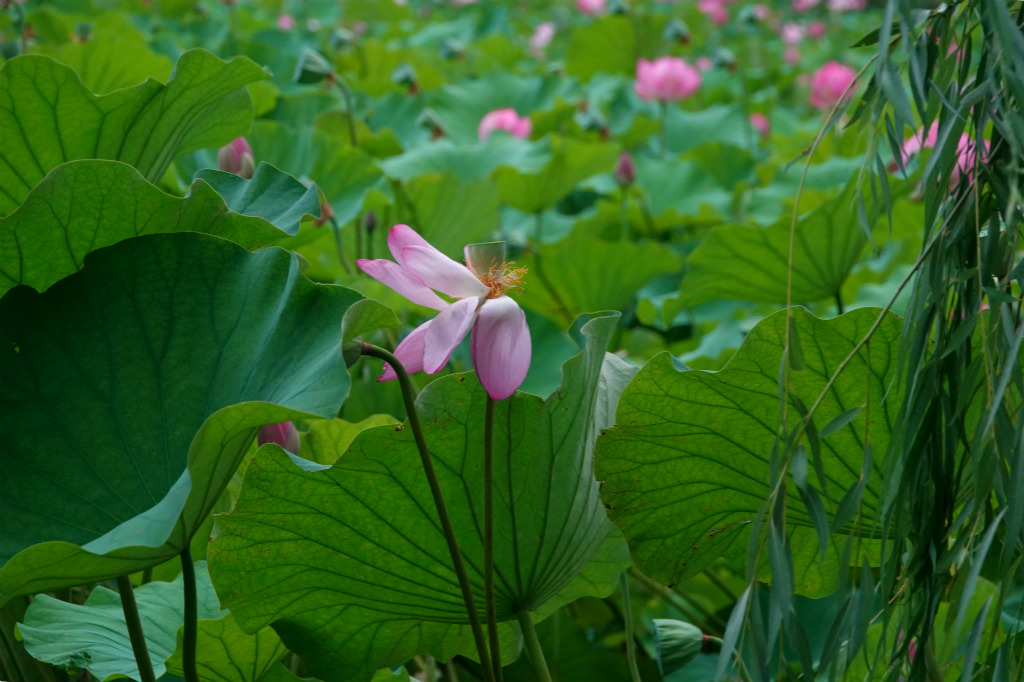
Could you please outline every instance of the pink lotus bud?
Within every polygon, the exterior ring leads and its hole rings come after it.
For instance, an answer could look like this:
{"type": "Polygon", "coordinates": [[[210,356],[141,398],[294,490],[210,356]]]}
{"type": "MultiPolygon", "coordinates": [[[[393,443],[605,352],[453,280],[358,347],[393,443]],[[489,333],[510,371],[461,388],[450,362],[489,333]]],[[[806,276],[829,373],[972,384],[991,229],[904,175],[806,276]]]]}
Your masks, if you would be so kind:
{"type": "Polygon", "coordinates": [[[701,76],[699,71],[680,58],[672,57],[662,57],[653,61],[641,59],[637,62],[635,89],[637,95],[644,100],[672,101],[684,99],[693,94],[701,86],[701,76]]]}
{"type": "Polygon", "coordinates": [[[799,64],[802,60],[802,56],[798,48],[794,46],[788,46],[784,52],[784,59],[786,63],[794,66],[799,64]]]}
{"type": "Polygon", "coordinates": [[[710,71],[713,67],[713,62],[710,58],[706,56],[702,56],[697,59],[695,63],[697,69],[701,72],[706,72],[710,71]]]}
{"type": "Polygon", "coordinates": [[[802,13],[810,10],[820,4],[820,0],[792,0],[791,6],[793,11],[802,13]]]}
{"type": "Polygon", "coordinates": [[[763,4],[757,4],[753,6],[753,14],[756,19],[763,22],[771,18],[771,11],[769,7],[763,4]]]}
{"type": "Polygon", "coordinates": [[[853,86],[857,76],[856,72],[852,67],[830,60],[813,74],[811,82],[810,103],[813,107],[822,110],[831,109],[844,98],[844,94],[849,87],[851,89],[845,96],[848,99],[852,93],[853,86]]]}
{"type": "Polygon", "coordinates": [[[283,14],[278,16],[277,23],[278,28],[286,32],[294,29],[296,25],[295,18],[288,14],[283,14]]]}
{"type": "Polygon", "coordinates": [[[755,113],[750,114],[749,119],[751,124],[759,133],[762,140],[767,140],[770,135],[770,121],[764,114],[755,112],[755,113]]]}
{"type": "Polygon", "coordinates": [[[807,30],[810,37],[816,40],[819,40],[825,36],[827,28],[825,23],[821,21],[813,21],[808,25],[807,30]]]}
{"type": "Polygon", "coordinates": [[[553,22],[541,22],[536,28],[530,39],[529,44],[530,50],[534,57],[540,58],[551,41],[556,31],[555,26],[553,22]]]}
{"type": "Polygon", "coordinates": [[[582,13],[586,15],[597,16],[605,13],[606,0],[576,0],[576,8],[582,13]]]}
{"type": "Polygon", "coordinates": [[[291,421],[266,425],[261,428],[258,435],[257,441],[260,446],[270,443],[276,444],[293,454],[298,455],[301,447],[301,442],[299,434],[291,421]]]}
{"type": "Polygon", "coordinates": [[[252,179],[254,172],[254,156],[250,146],[244,137],[239,137],[218,151],[217,161],[219,170],[230,172],[246,179],[252,179]]]}
{"type": "Polygon", "coordinates": [[[514,109],[506,108],[489,112],[482,119],[478,128],[478,137],[480,141],[486,140],[494,130],[503,130],[518,138],[524,139],[529,138],[532,131],[532,123],[528,117],[520,117],[514,109]]]}
{"type": "Polygon", "coordinates": [[[729,23],[730,16],[723,0],[698,0],[697,7],[706,17],[719,26],[729,23]]]}
{"type": "Polygon", "coordinates": [[[613,175],[616,182],[620,187],[625,188],[630,186],[636,181],[636,167],[631,155],[627,152],[623,152],[618,158],[615,166],[613,175]]]}

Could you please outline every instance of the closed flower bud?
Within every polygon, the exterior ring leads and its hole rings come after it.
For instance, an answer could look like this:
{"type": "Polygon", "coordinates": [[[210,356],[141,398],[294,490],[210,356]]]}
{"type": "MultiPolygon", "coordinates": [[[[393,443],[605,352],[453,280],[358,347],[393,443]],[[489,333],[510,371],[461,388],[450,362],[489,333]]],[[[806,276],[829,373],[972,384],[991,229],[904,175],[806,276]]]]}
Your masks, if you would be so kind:
{"type": "Polygon", "coordinates": [[[616,182],[620,187],[625,188],[629,187],[636,181],[636,169],[635,164],[631,156],[628,152],[623,152],[618,158],[614,170],[614,178],[616,182]]]}
{"type": "Polygon", "coordinates": [[[246,179],[252,179],[254,172],[254,159],[252,149],[244,137],[239,137],[218,151],[217,161],[219,170],[230,172],[246,179]]]}
{"type": "Polygon", "coordinates": [[[677,42],[683,45],[689,44],[691,37],[691,32],[688,26],[681,20],[674,18],[667,23],[663,33],[665,39],[673,42],[677,42]]]}
{"type": "Polygon", "coordinates": [[[258,444],[261,446],[270,443],[276,444],[293,454],[298,455],[301,447],[301,442],[299,434],[291,421],[284,422],[266,425],[261,428],[258,435],[258,444]]]}
{"type": "Polygon", "coordinates": [[[656,655],[659,669],[663,676],[667,676],[684,666],[694,659],[704,646],[704,636],[701,630],[696,626],[682,621],[669,619],[654,619],[654,635],[656,655]]]}

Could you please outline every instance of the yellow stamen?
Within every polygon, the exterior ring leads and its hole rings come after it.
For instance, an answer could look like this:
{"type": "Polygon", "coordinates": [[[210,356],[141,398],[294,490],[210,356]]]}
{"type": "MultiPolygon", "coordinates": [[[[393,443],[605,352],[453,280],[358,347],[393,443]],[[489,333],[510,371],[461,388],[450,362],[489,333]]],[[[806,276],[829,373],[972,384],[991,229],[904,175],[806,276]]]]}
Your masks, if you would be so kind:
{"type": "Polygon", "coordinates": [[[514,267],[514,263],[502,263],[501,265],[495,266],[483,274],[476,275],[490,290],[486,297],[490,299],[500,297],[506,290],[522,290],[522,280],[528,269],[521,267],[514,267]]]}

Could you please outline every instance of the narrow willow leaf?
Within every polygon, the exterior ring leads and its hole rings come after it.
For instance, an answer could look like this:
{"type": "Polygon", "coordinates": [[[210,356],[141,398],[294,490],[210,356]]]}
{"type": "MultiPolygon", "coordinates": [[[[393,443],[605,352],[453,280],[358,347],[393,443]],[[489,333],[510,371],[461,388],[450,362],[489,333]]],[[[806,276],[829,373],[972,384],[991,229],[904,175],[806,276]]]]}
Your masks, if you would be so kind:
{"type": "Polygon", "coordinates": [[[250,253],[226,240],[193,233],[140,236],[90,254],[83,269],[40,294],[24,286],[10,291],[0,300],[0,441],[0,562],[0,604],[12,596],[82,584],[134,572],[177,556],[209,513],[262,424],[336,414],[348,389],[349,379],[341,356],[337,324],[358,295],[340,287],[316,285],[301,276],[295,257],[279,248],[250,253]]]}
{"type": "MultiPolygon", "coordinates": [[[[764,319],[750,332],[734,358],[720,372],[676,371],[668,354],[656,356],[638,373],[620,399],[615,427],[607,431],[597,444],[597,473],[612,520],[624,530],[640,570],[661,582],[672,585],[699,573],[720,557],[741,557],[754,519],[771,492],[771,453],[778,443],[779,415],[777,370],[784,351],[787,311],[781,311],[764,319]]],[[[891,385],[896,367],[894,356],[901,325],[896,317],[887,314],[871,339],[869,355],[862,347],[836,379],[815,412],[814,418],[829,422],[859,404],[871,406],[822,442],[822,464],[830,490],[847,490],[861,479],[867,427],[875,452],[887,448],[901,393],[891,385]]],[[[799,309],[791,312],[805,349],[806,369],[792,373],[789,393],[812,405],[835,370],[867,332],[880,313],[862,308],[832,320],[819,320],[799,309]]],[[[837,573],[835,548],[830,548],[826,562],[817,562],[817,525],[794,488],[787,493],[787,530],[793,553],[796,593],[817,596],[831,592],[837,573]]],[[[878,519],[879,493],[878,462],[873,462],[860,505],[861,518],[869,525],[878,519]]],[[[859,547],[870,555],[877,551],[876,540],[868,539],[859,547]]],[[[822,501],[829,516],[837,513],[835,500],[822,501]]],[[[787,431],[800,419],[793,407],[787,431]]]]}
{"type": "Polygon", "coordinates": [[[65,161],[88,158],[119,160],[134,166],[149,182],[158,182],[176,156],[197,149],[220,146],[248,132],[252,118],[252,105],[244,86],[269,75],[248,58],[239,57],[227,62],[201,49],[183,53],[167,86],[153,80],[99,97],[89,92],[71,69],[47,57],[31,55],[9,60],[0,69],[0,129],[4,130],[4,153],[0,158],[0,216],[10,213],[48,172],[65,161]]]}
{"type": "Polygon", "coordinates": [[[714,677],[715,681],[723,679],[726,671],[731,665],[733,657],[738,653],[736,646],[747,617],[747,605],[750,599],[752,586],[748,586],[739,598],[734,606],[725,630],[721,651],[714,677]]]}
{"type": "Polygon", "coordinates": [[[863,409],[863,406],[858,406],[839,414],[823,427],[820,434],[822,438],[826,438],[834,433],[839,431],[857,417],[863,409]]]}

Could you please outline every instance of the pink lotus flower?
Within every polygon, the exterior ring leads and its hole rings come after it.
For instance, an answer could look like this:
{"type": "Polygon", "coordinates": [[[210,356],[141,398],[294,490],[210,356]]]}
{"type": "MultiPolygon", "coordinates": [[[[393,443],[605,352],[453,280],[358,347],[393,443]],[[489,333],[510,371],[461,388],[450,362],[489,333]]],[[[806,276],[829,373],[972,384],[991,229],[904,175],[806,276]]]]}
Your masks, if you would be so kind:
{"type": "Polygon", "coordinates": [[[809,36],[815,40],[819,40],[825,36],[827,29],[826,24],[821,21],[812,21],[807,28],[809,36]]]}
{"type": "Polygon", "coordinates": [[[867,0],[828,0],[828,10],[835,12],[846,12],[859,11],[865,9],[867,6],[867,0]]]}
{"type": "Polygon", "coordinates": [[[606,0],[576,0],[576,8],[582,13],[588,15],[595,16],[604,14],[605,10],[606,0]]]}
{"type": "Polygon", "coordinates": [[[803,25],[795,22],[786,22],[781,26],[780,33],[780,37],[785,44],[789,46],[794,46],[798,45],[803,41],[805,34],[805,29],[803,25]]]}
{"type": "Polygon", "coordinates": [[[697,6],[700,11],[713,22],[720,26],[729,23],[730,16],[723,0],[698,0],[697,6]]]}
{"type": "Polygon", "coordinates": [[[770,135],[770,121],[763,113],[754,113],[750,114],[749,119],[751,124],[759,133],[762,140],[766,140],[770,135]]]}
{"type": "Polygon", "coordinates": [[[617,160],[613,173],[613,177],[619,186],[625,188],[634,184],[637,172],[635,164],[631,156],[628,152],[622,152],[617,160]]]}
{"type": "Polygon", "coordinates": [[[637,64],[635,91],[640,98],[646,100],[671,101],[685,99],[694,93],[701,86],[701,76],[699,71],[680,58],[672,57],[662,57],[653,61],[640,59],[637,64]]]}
{"type": "Polygon", "coordinates": [[[529,138],[532,131],[532,123],[528,117],[520,117],[513,108],[506,108],[492,111],[486,114],[482,119],[478,127],[478,137],[480,141],[486,140],[494,130],[503,130],[518,138],[524,139],[529,138]]]}
{"type": "Polygon", "coordinates": [[[296,24],[295,18],[288,14],[283,14],[277,17],[277,27],[283,31],[290,31],[295,28],[296,24]]]}
{"type": "MultiPolygon", "coordinates": [[[[355,262],[366,273],[413,302],[440,311],[439,315],[416,328],[397,347],[394,353],[408,373],[424,371],[431,375],[443,368],[460,342],[472,328],[471,348],[472,362],[483,387],[493,399],[500,400],[512,395],[525,379],[531,360],[531,339],[523,310],[504,292],[519,285],[523,272],[504,264],[483,269],[475,268],[466,249],[468,266],[461,265],[441,253],[406,225],[395,225],[388,235],[388,246],[396,261],[359,259],[355,262]],[[452,304],[438,296],[435,290],[457,299],[452,304]]],[[[386,366],[379,382],[398,378],[393,369],[386,366]]]]}
{"type": "Polygon", "coordinates": [[[786,63],[794,66],[800,63],[802,56],[798,48],[794,46],[788,46],[784,52],[784,59],[786,63]]]}
{"type": "Polygon", "coordinates": [[[695,60],[695,65],[699,72],[705,72],[710,71],[713,67],[713,61],[709,57],[703,56],[695,60]]]}
{"type": "Polygon", "coordinates": [[[266,425],[261,428],[258,434],[257,441],[260,446],[269,443],[277,444],[292,454],[298,455],[300,450],[301,444],[300,435],[290,420],[285,422],[266,425]]]}
{"type": "MultiPolygon", "coordinates": [[[[957,146],[956,154],[957,162],[950,175],[950,188],[958,185],[961,179],[965,175],[973,182],[972,176],[975,163],[975,143],[967,133],[962,133],[957,146]]],[[[902,149],[902,162],[905,167],[912,156],[925,148],[934,148],[937,142],[939,124],[936,120],[930,127],[926,135],[923,126],[913,135],[905,140],[902,149]]],[[[899,167],[895,159],[888,166],[889,172],[896,172],[899,167]]],[[[982,154],[982,160],[986,160],[989,147],[989,140],[984,140],[985,153],[982,154]]]]}
{"type": "Polygon", "coordinates": [[[771,11],[769,7],[763,4],[757,4],[753,6],[753,16],[759,21],[766,21],[771,18],[771,11]]]}
{"type": "Polygon", "coordinates": [[[792,0],[791,6],[793,11],[802,13],[810,10],[820,4],[820,0],[792,0]]]}
{"type": "Polygon", "coordinates": [[[217,157],[218,169],[235,174],[247,179],[251,179],[254,173],[254,157],[250,145],[244,137],[239,137],[227,145],[219,149],[217,157]]]}
{"type": "Polygon", "coordinates": [[[843,99],[848,99],[852,93],[852,87],[857,76],[856,72],[852,67],[831,60],[817,70],[812,77],[811,83],[810,104],[817,109],[827,110],[832,108],[843,99]]]}
{"type": "Polygon", "coordinates": [[[529,42],[531,53],[535,57],[540,58],[556,33],[554,22],[541,22],[536,28],[529,42]]]}

